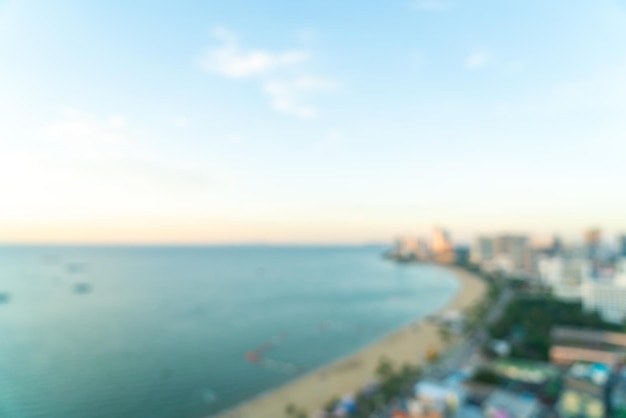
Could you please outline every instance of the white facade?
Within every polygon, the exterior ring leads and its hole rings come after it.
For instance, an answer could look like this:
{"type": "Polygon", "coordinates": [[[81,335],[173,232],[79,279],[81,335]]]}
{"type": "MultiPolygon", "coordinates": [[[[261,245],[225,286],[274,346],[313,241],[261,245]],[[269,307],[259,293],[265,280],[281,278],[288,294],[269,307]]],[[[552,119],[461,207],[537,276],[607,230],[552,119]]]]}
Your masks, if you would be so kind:
{"type": "Polygon", "coordinates": [[[586,281],[582,284],[581,291],[582,302],[585,309],[590,311],[597,310],[605,321],[620,323],[626,319],[626,284],[615,281],[603,282],[586,281]]]}
{"type": "Polygon", "coordinates": [[[617,260],[614,274],[610,277],[600,279],[592,277],[591,263],[587,260],[577,257],[545,257],[539,260],[539,276],[543,283],[550,286],[555,297],[564,300],[580,300],[587,311],[598,311],[604,320],[611,322],[620,323],[626,319],[626,259],[617,260]]]}
{"type": "Polygon", "coordinates": [[[553,287],[566,286],[570,287],[575,286],[580,286],[585,279],[589,276],[590,268],[590,264],[587,260],[580,258],[571,258],[558,256],[556,257],[544,257],[539,259],[538,264],[539,278],[545,284],[553,287]]]}
{"type": "Polygon", "coordinates": [[[561,284],[552,287],[553,294],[556,298],[567,301],[580,301],[582,297],[582,288],[581,284],[561,284]]]}
{"type": "Polygon", "coordinates": [[[539,259],[538,264],[538,271],[540,280],[545,284],[554,287],[559,285],[565,281],[564,268],[565,260],[560,257],[544,257],[539,259]]]}
{"type": "Polygon", "coordinates": [[[492,260],[494,256],[494,239],[489,237],[478,237],[475,241],[471,249],[470,259],[473,263],[480,264],[484,262],[492,260]]]}
{"type": "Polygon", "coordinates": [[[520,277],[527,277],[536,275],[536,263],[534,251],[531,248],[529,239],[525,236],[509,235],[500,235],[492,237],[482,236],[477,238],[472,246],[470,257],[471,261],[477,264],[480,264],[481,268],[487,271],[499,271],[511,275],[516,275],[520,277]]]}
{"type": "Polygon", "coordinates": [[[585,309],[591,311],[595,310],[599,312],[603,319],[610,322],[621,323],[626,319],[626,258],[621,258],[616,261],[614,270],[612,276],[600,279],[591,277],[591,269],[589,266],[585,271],[585,276],[581,288],[581,300],[585,309]]]}
{"type": "Polygon", "coordinates": [[[626,286],[626,257],[621,257],[616,261],[615,266],[615,282],[621,285],[622,285],[626,286]]]}

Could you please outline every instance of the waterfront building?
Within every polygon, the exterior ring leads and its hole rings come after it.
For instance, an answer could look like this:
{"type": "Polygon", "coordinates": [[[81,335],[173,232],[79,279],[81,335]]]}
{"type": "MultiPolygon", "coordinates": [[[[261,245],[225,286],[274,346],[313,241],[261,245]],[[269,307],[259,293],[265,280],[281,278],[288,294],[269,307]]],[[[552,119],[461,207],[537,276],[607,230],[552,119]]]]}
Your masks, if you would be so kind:
{"type": "Polygon", "coordinates": [[[472,248],[472,252],[473,262],[480,264],[482,269],[489,270],[500,271],[506,274],[512,275],[516,275],[524,277],[533,276],[536,271],[536,257],[529,240],[527,236],[521,235],[510,235],[506,234],[493,237],[479,237],[475,242],[472,248]]]}
{"type": "Polygon", "coordinates": [[[494,239],[490,237],[482,236],[476,238],[471,248],[470,253],[470,260],[471,262],[479,265],[485,262],[491,261],[494,257],[494,239]]]}
{"type": "Polygon", "coordinates": [[[434,261],[446,264],[453,264],[456,260],[456,255],[453,244],[449,232],[442,228],[435,228],[433,234],[431,244],[431,250],[434,261]]]}
{"type": "Polygon", "coordinates": [[[543,255],[538,258],[538,276],[541,282],[546,285],[551,287],[555,297],[566,300],[581,300],[581,286],[586,277],[590,276],[590,262],[586,259],[569,253],[565,253],[559,256],[549,256],[543,255]]]}

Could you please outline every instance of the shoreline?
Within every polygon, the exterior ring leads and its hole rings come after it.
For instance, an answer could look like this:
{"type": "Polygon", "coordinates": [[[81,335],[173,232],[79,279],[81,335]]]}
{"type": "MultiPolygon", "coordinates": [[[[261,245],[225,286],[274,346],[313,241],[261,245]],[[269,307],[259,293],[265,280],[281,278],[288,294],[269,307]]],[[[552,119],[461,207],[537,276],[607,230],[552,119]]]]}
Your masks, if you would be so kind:
{"type": "MultiPolygon", "coordinates": [[[[356,391],[375,378],[375,371],[381,357],[389,357],[395,365],[424,363],[428,350],[434,348],[440,353],[448,346],[442,342],[438,330],[438,326],[421,318],[411,322],[349,355],[313,371],[281,386],[263,393],[239,405],[217,414],[214,418],[286,418],[285,409],[288,404],[292,403],[312,414],[323,407],[333,397],[356,391]]],[[[441,266],[453,275],[459,281],[459,289],[445,306],[429,315],[436,315],[448,311],[462,311],[480,300],[486,289],[484,282],[474,274],[457,267],[441,266]]]]}

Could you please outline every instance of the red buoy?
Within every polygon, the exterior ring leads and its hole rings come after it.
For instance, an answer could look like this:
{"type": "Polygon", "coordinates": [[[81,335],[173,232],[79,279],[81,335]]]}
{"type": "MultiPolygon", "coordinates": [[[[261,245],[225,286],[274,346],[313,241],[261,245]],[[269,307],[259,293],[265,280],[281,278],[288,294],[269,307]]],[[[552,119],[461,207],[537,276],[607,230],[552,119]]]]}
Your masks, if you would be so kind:
{"type": "Polygon", "coordinates": [[[250,363],[255,363],[259,362],[260,358],[260,357],[257,352],[251,351],[246,354],[246,360],[250,363]]]}

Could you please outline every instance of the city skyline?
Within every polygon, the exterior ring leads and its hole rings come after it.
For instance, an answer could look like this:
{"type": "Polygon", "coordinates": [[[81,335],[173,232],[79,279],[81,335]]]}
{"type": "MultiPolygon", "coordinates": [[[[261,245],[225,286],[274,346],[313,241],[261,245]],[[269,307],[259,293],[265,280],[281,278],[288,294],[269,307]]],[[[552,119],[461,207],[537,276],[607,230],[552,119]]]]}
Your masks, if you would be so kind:
{"type": "Polygon", "coordinates": [[[607,243],[626,231],[626,198],[619,194],[626,175],[621,167],[626,148],[626,81],[626,3],[604,0],[588,4],[532,1],[505,5],[495,1],[422,1],[360,2],[306,1],[293,5],[283,2],[192,2],[188,4],[60,1],[52,3],[7,0],[0,7],[0,242],[143,243],[377,243],[444,225],[456,240],[469,243],[475,235],[508,232],[580,240],[584,230],[597,225],[607,243]]]}

